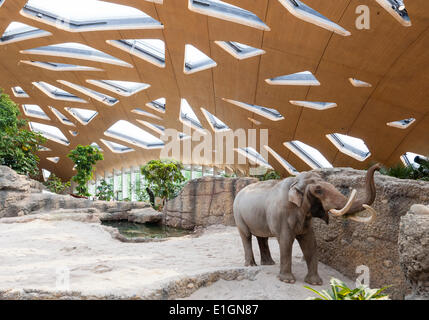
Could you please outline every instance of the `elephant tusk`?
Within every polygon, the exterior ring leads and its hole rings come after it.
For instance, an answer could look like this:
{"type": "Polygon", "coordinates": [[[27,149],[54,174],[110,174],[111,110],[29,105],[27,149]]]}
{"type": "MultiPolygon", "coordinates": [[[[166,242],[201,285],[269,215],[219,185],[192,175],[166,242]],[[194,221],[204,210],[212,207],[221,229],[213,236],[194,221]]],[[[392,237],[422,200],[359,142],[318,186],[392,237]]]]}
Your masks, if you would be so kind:
{"type": "Polygon", "coordinates": [[[355,189],[353,189],[347,202],[345,206],[341,209],[340,210],[334,209],[329,210],[330,213],[336,216],[342,216],[347,213],[347,212],[351,207],[353,203],[356,196],[357,192],[355,189]]]}
{"type": "Polygon", "coordinates": [[[371,214],[370,216],[366,217],[357,216],[356,214],[348,217],[347,218],[357,222],[364,223],[368,223],[372,222],[377,214],[377,212],[370,206],[366,204],[361,205],[371,214]]]}

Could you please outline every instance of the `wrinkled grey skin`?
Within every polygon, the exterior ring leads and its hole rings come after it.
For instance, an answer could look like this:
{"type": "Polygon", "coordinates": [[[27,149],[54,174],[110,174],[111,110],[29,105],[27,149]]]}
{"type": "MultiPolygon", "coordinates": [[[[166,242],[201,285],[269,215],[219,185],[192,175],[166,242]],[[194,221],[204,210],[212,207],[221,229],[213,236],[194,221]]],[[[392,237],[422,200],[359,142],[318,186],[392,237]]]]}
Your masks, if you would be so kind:
{"type": "MultiPolygon", "coordinates": [[[[322,285],[322,280],[318,274],[317,246],[312,226],[312,217],[318,217],[329,223],[328,210],[333,209],[342,209],[345,205],[348,199],[343,195],[331,184],[325,181],[316,172],[304,172],[295,177],[290,177],[283,180],[271,180],[252,184],[242,189],[236,196],[233,207],[235,220],[243,243],[245,255],[245,266],[255,266],[251,240],[252,235],[257,236],[261,257],[261,265],[270,265],[274,264],[268,245],[268,237],[276,237],[280,247],[280,270],[279,279],[288,283],[295,283],[295,278],[291,271],[292,251],[293,241],[297,239],[304,255],[308,269],[308,273],[304,281],[313,285],[322,285]]],[[[366,195],[354,201],[352,207],[347,214],[352,214],[364,210],[361,204],[372,204],[375,198],[375,190],[373,178],[374,170],[379,168],[374,166],[367,171],[366,195]]]]}

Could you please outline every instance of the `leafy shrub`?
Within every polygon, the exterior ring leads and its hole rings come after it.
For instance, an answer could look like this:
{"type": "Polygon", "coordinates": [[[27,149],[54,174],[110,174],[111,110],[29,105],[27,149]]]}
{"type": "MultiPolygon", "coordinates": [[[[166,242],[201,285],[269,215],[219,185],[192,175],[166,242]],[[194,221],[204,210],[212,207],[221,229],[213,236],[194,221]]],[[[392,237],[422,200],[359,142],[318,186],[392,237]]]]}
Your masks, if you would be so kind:
{"type": "Polygon", "coordinates": [[[330,290],[328,291],[324,290],[318,291],[307,286],[303,286],[307,289],[317,294],[320,297],[310,298],[308,299],[315,300],[387,300],[389,299],[388,295],[382,294],[380,293],[389,287],[385,287],[380,289],[371,289],[364,285],[358,287],[354,289],[349,288],[344,282],[340,280],[335,278],[331,278],[330,283],[330,290]]]}
{"type": "Polygon", "coordinates": [[[63,184],[62,180],[53,173],[49,176],[49,177],[46,182],[43,183],[47,188],[50,191],[54,193],[61,194],[68,188],[72,185],[71,184],[69,181],[64,183],[63,184]]]}
{"type": "Polygon", "coordinates": [[[18,173],[34,177],[40,174],[38,167],[39,158],[36,154],[39,146],[46,142],[46,139],[38,133],[30,131],[25,128],[27,121],[19,118],[20,112],[18,107],[9,97],[0,90],[0,165],[4,165],[10,167],[18,173]]]}
{"type": "Polygon", "coordinates": [[[97,200],[110,201],[114,198],[114,195],[113,186],[110,184],[104,179],[103,178],[100,182],[100,184],[97,188],[96,193],[97,200]]]}
{"type": "Polygon", "coordinates": [[[404,166],[400,164],[390,168],[382,168],[380,171],[382,174],[402,179],[409,179],[418,180],[429,181],[429,160],[423,159],[420,157],[417,161],[419,162],[419,166],[415,167],[412,165],[404,166]]]}
{"type": "Polygon", "coordinates": [[[77,172],[77,174],[71,179],[78,184],[76,188],[79,196],[90,196],[88,190],[87,183],[93,178],[94,166],[98,160],[104,160],[103,154],[95,147],[89,145],[85,146],[79,145],[67,155],[75,164],[77,172]]]}
{"type": "Polygon", "coordinates": [[[273,180],[278,180],[282,178],[280,174],[277,172],[273,170],[270,170],[265,173],[265,174],[261,176],[257,176],[257,177],[260,181],[273,180]]]}

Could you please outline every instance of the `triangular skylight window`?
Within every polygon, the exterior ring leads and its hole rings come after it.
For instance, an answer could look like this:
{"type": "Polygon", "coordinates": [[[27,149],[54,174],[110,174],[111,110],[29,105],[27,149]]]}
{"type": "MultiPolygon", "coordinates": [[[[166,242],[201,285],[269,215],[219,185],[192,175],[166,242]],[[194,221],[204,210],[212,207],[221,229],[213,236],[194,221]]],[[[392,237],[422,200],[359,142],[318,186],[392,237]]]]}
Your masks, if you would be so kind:
{"type": "Polygon", "coordinates": [[[387,125],[393,127],[401,129],[406,129],[413,124],[416,120],[415,118],[410,118],[402,120],[398,121],[395,121],[387,123],[387,125]]]}
{"type": "Polygon", "coordinates": [[[32,104],[23,104],[22,107],[25,115],[31,117],[37,118],[45,120],[50,120],[49,116],[44,112],[40,106],[32,104]]]}
{"type": "MultiPolygon", "coordinates": [[[[162,136],[165,132],[165,127],[161,125],[157,124],[155,124],[142,120],[137,119],[136,121],[137,121],[162,136]]],[[[179,138],[179,139],[183,140],[182,139],[192,138],[191,137],[181,132],[178,132],[179,138]]]]}
{"type": "Polygon", "coordinates": [[[21,11],[22,15],[28,18],[43,22],[63,30],[71,32],[80,32],[106,30],[135,29],[162,29],[163,27],[161,23],[136,8],[103,1],[93,0],[54,0],[29,0],[25,6],[21,11]]]}
{"type": "Polygon", "coordinates": [[[58,163],[60,161],[60,157],[48,157],[46,158],[49,162],[50,161],[54,163],[58,163]]]}
{"type": "Polygon", "coordinates": [[[61,131],[61,130],[56,127],[48,125],[38,123],[34,122],[29,122],[30,129],[35,132],[37,132],[41,134],[46,138],[55,142],[65,145],[69,145],[70,143],[68,140],[61,131]]]}
{"type": "Polygon", "coordinates": [[[84,109],[78,108],[65,108],[66,110],[83,125],[86,125],[97,116],[98,112],[93,110],[84,109]]]}
{"type": "Polygon", "coordinates": [[[136,151],[134,149],[127,146],[122,145],[108,140],[103,139],[99,139],[114,153],[124,153],[136,151]]]}
{"type": "Polygon", "coordinates": [[[406,8],[403,0],[376,0],[383,8],[399,22],[404,26],[408,27],[412,25],[406,8]]]}
{"type": "Polygon", "coordinates": [[[91,143],[91,146],[96,148],[100,151],[104,151],[103,150],[96,142],[92,142],[94,143],[91,143]]]}
{"type": "Polygon", "coordinates": [[[160,98],[146,104],[146,106],[156,111],[163,113],[165,113],[166,107],[166,99],[164,98],[160,98]]]}
{"type": "Polygon", "coordinates": [[[184,74],[190,74],[211,68],[217,66],[216,62],[209,57],[198,49],[191,45],[187,44],[185,47],[185,51],[184,74]]]}
{"type": "Polygon", "coordinates": [[[275,121],[283,120],[284,118],[277,110],[261,106],[248,104],[243,102],[238,101],[229,99],[223,99],[223,100],[242,108],[255,113],[266,118],[270,120],[275,121]]]}
{"type": "Polygon", "coordinates": [[[51,33],[19,22],[12,22],[7,28],[4,33],[0,40],[0,45],[7,44],[15,42],[47,36],[51,35],[51,33]]]}
{"type": "Polygon", "coordinates": [[[48,107],[51,109],[51,110],[60,121],[62,123],[69,126],[75,126],[73,122],[72,122],[62,113],[55,108],[51,106],[48,107]]]}
{"type": "Polygon", "coordinates": [[[350,83],[355,87],[371,87],[373,86],[369,83],[353,78],[349,78],[350,83]]]}
{"type": "Polygon", "coordinates": [[[58,82],[63,84],[86,95],[108,106],[114,106],[117,102],[118,104],[119,100],[110,96],[107,95],[79,85],[63,80],[57,80],[58,82]]]}
{"type": "Polygon", "coordinates": [[[78,134],[78,132],[77,131],[69,130],[69,133],[73,136],[77,136],[78,134]]]}
{"type": "Polygon", "coordinates": [[[286,142],[283,144],[302,160],[313,169],[324,168],[332,168],[332,166],[326,158],[316,149],[310,146],[299,141],[295,140],[296,141],[286,142]]]}
{"type": "Polygon", "coordinates": [[[202,14],[221,19],[248,26],[262,30],[266,31],[270,31],[270,28],[258,17],[253,13],[236,6],[223,2],[219,0],[189,0],[189,10],[202,14]]]}
{"type": "Polygon", "coordinates": [[[29,98],[29,95],[19,86],[17,86],[12,88],[12,91],[15,97],[22,98],[29,98]]]}
{"type": "Polygon", "coordinates": [[[318,110],[326,110],[332,108],[337,107],[337,104],[332,102],[321,102],[303,101],[299,101],[291,100],[290,103],[294,105],[304,107],[313,109],[318,110]]]}
{"type": "Polygon", "coordinates": [[[371,154],[368,148],[363,140],[361,139],[337,133],[329,134],[325,136],[339,149],[339,151],[359,161],[364,161],[369,158],[371,154]]]}
{"type": "Polygon", "coordinates": [[[424,161],[429,161],[429,159],[426,157],[422,155],[410,152],[406,152],[405,154],[400,157],[401,160],[405,166],[412,166],[415,168],[419,168],[420,166],[419,162],[423,160],[424,161]]]}
{"type": "Polygon", "coordinates": [[[288,162],[270,147],[267,145],[265,145],[264,148],[281,164],[287,171],[290,175],[296,175],[300,173],[288,162]]]}
{"type": "Polygon", "coordinates": [[[202,111],[207,120],[211,127],[213,131],[218,132],[222,132],[229,131],[230,129],[224,122],[203,108],[201,108],[202,111]]]}
{"type": "Polygon", "coordinates": [[[241,60],[245,59],[264,54],[265,52],[264,50],[252,47],[241,43],[230,41],[215,41],[215,43],[227,52],[237,59],[241,60]]]}
{"type": "Polygon", "coordinates": [[[87,103],[86,101],[70,93],[59,88],[49,84],[45,82],[33,82],[33,85],[36,87],[52,99],[57,100],[63,101],[67,101],[83,103],[87,103]]]}
{"type": "Polygon", "coordinates": [[[90,47],[86,45],[78,43],[61,43],[63,44],[58,44],[40,47],[32,49],[23,50],[19,53],[26,54],[33,54],[60,57],[79,59],[111,64],[126,67],[133,68],[133,66],[128,63],[114,57],[96,49],[90,47]]]}
{"type": "Polygon", "coordinates": [[[159,149],[164,147],[164,142],[159,139],[146,131],[127,121],[123,120],[120,120],[117,122],[106,131],[104,133],[105,135],[121,140],[145,149],[159,149]]]}
{"type": "Polygon", "coordinates": [[[136,108],[131,111],[132,112],[139,115],[144,116],[155,119],[160,120],[162,120],[162,118],[158,116],[146,111],[139,108],[136,108]]]}
{"type": "Polygon", "coordinates": [[[150,85],[145,83],[134,82],[126,81],[101,80],[100,80],[87,80],[88,83],[98,86],[102,88],[118,94],[122,96],[128,97],[133,95],[137,93],[150,87],[150,85]]]}
{"type": "Polygon", "coordinates": [[[24,63],[33,66],[41,68],[52,71],[104,71],[101,69],[91,67],[74,65],[70,64],[66,64],[54,62],[48,62],[34,61],[22,60],[19,62],[24,63]]]}
{"type": "Polygon", "coordinates": [[[266,159],[264,159],[262,155],[258,153],[255,149],[251,147],[246,147],[248,148],[241,148],[235,149],[237,152],[246,157],[250,160],[252,164],[256,164],[267,168],[273,169],[271,165],[268,163],[266,159]]]}
{"type": "Polygon", "coordinates": [[[39,145],[38,147],[38,151],[41,152],[47,152],[52,151],[52,150],[44,146],[39,145]]]}
{"type": "Polygon", "coordinates": [[[186,99],[181,99],[180,117],[179,117],[181,122],[204,134],[206,133],[201,123],[194,112],[192,108],[189,104],[186,99]]]}
{"type": "Polygon", "coordinates": [[[288,75],[281,76],[269,79],[266,79],[266,82],[271,85],[283,85],[306,86],[318,86],[321,84],[320,83],[310,71],[303,71],[305,72],[301,72],[288,75]]]}
{"type": "Polygon", "coordinates": [[[44,181],[47,181],[49,178],[51,174],[51,172],[45,169],[42,169],[42,174],[44,181]]]}
{"type": "Polygon", "coordinates": [[[333,22],[318,12],[305,4],[299,0],[278,0],[291,14],[300,19],[310,23],[314,24],[343,36],[348,36],[352,34],[337,24],[333,22]]]}
{"type": "Polygon", "coordinates": [[[107,44],[108,43],[131,54],[147,61],[159,67],[164,68],[165,66],[165,45],[164,41],[157,39],[123,39],[121,40],[107,40],[107,44]]]}

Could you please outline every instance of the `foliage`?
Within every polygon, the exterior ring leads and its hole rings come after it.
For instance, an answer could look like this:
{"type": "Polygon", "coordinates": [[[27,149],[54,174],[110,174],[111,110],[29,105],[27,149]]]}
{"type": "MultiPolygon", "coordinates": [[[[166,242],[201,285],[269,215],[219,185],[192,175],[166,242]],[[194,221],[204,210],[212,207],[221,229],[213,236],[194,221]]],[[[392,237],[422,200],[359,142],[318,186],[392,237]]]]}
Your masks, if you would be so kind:
{"type": "Polygon", "coordinates": [[[104,179],[103,178],[100,182],[100,184],[97,188],[96,193],[97,200],[110,201],[114,198],[114,195],[113,186],[110,184],[104,179]]]}
{"type": "Polygon", "coordinates": [[[257,177],[260,181],[273,180],[280,180],[282,178],[280,174],[277,172],[273,170],[268,170],[264,175],[258,176],[257,177]]]}
{"type": "Polygon", "coordinates": [[[46,142],[46,139],[38,133],[33,132],[26,129],[27,120],[19,119],[20,113],[18,106],[5,94],[0,91],[0,165],[4,165],[13,169],[18,173],[35,177],[39,175],[38,164],[39,158],[36,154],[39,146],[46,142]]]}
{"type": "Polygon", "coordinates": [[[98,160],[104,160],[103,154],[95,147],[89,145],[85,146],[79,145],[67,155],[75,164],[77,172],[77,174],[71,179],[78,184],[77,188],[78,195],[83,196],[90,196],[88,190],[87,183],[93,178],[94,166],[98,160]]]}
{"type": "Polygon", "coordinates": [[[419,161],[419,166],[415,167],[412,165],[403,166],[399,164],[393,167],[389,168],[382,168],[380,171],[382,174],[402,179],[409,179],[418,180],[429,181],[429,161],[421,158],[417,161],[419,161]]]}
{"type": "Polygon", "coordinates": [[[145,179],[146,185],[154,193],[155,197],[160,197],[163,201],[163,205],[167,199],[168,200],[176,196],[183,186],[185,179],[181,171],[184,169],[183,165],[179,162],[168,159],[163,160],[152,160],[142,167],[141,168],[141,172],[145,179]]]}
{"type": "Polygon", "coordinates": [[[320,292],[307,286],[304,286],[305,288],[310,290],[318,295],[320,297],[310,298],[308,299],[315,300],[387,300],[389,299],[388,295],[382,294],[380,293],[389,287],[385,287],[380,289],[371,289],[364,285],[362,285],[354,289],[349,288],[345,283],[340,280],[335,278],[331,278],[330,283],[330,291],[322,290],[320,292]]]}
{"type": "Polygon", "coordinates": [[[62,194],[66,189],[67,187],[68,189],[71,185],[70,181],[63,183],[62,180],[53,173],[52,173],[44,184],[48,189],[50,191],[58,194],[62,194]]]}

